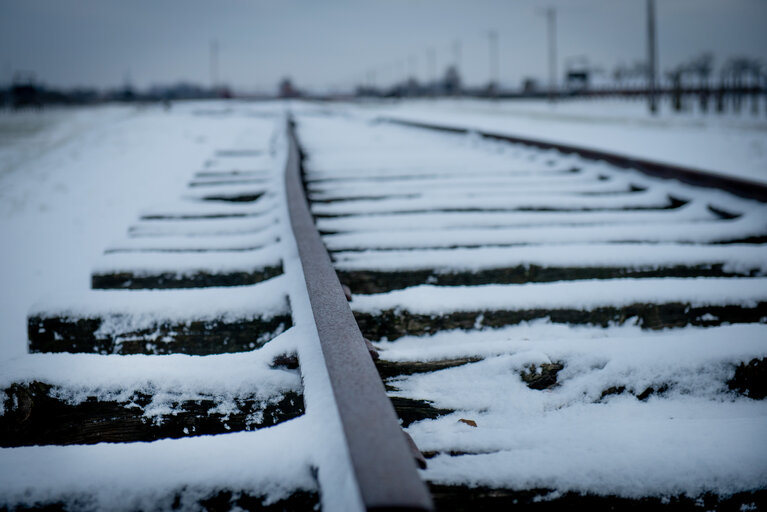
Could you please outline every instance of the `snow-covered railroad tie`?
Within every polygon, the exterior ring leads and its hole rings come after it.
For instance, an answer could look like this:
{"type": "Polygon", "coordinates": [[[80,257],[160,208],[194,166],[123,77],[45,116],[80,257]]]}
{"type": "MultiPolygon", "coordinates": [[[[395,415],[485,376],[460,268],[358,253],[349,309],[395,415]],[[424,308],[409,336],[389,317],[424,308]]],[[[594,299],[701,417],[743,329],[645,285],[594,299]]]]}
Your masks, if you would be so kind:
{"type": "Polygon", "coordinates": [[[767,505],[767,407],[764,400],[767,390],[767,205],[716,189],[693,186],[573,154],[505,142],[483,140],[473,133],[447,134],[340,116],[305,116],[297,118],[312,211],[340,278],[353,291],[351,305],[362,332],[378,350],[376,365],[403,424],[429,460],[424,475],[439,510],[511,509],[513,505],[674,510],[699,505],[712,510],[767,505]]]}

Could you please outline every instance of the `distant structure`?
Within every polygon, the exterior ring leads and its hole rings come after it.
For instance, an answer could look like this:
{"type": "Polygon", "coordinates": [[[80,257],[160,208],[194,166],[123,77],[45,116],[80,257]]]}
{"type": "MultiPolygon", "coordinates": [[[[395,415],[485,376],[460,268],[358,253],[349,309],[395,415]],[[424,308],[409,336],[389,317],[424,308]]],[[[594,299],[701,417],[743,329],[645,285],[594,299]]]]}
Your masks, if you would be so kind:
{"type": "Polygon", "coordinates": [[[114,94],[114,99],[117,101],[126,102],[130,102],[134,101],[138,99],[136,93],[131,85],[126,83],[123,87],[117,90],[114,94]]]}
{"type": "Polygon", "coordinates": [[[290,78],[285,76],[280,82],[278,88],[278,96],[281,98],[295,98],[300,97],[300,93],[294,86],[290,78]]]}
{"type": "Polygon", "coordinates": [[[449,66],[447,69],[441,85],[444,92],[444,94],[452,96],[460,95],[462,91],[462,80],[456,66],[449,66]]]}
{"type": "Polygon", "coordinates": [[[587,59],[582,56],[581,56],[566,60],[565,86],[568,92],[578,92],[588,90],[590,81],[591,70],[589,68],[587,59]]]}
{"type": "Polygon", "coordinates": [[[465,91],[462,78],[456,65],[449,65],[442,77],[422,84],[413,75],[388,87],[377,87],[373,84],[364,84],[357,87],[355,93],[357,97],[391,98],[410,97],[445,96],[461,96],[465,91]]]}
{"type": "Polygon", "coordinates": [[[42,108],[41,90],[35,83],[35,75],[31,72],[17,72],[14,77],[10,92],[11,102],[11,106],[15,109],[30,108],[42,108]]]}
{"type": "Polygon", "coordinates": [[[565,75],[565,93],[570,95],[588,92],[592,85],[594,77],[603,73],[603,69],[597,66],[590,65],[588,57],[582,55],[569,57],[565,61],[566,68],[565,75]]]}
{"type": "Polygon", "coordinates": [[[655,0],[647,0],[647,42],[648,46],[647,67],[647,95],[649,102],[649,109],[651,114],[656,115],[659,107],[659,101],[657,87],[657,56],[658,50],[656,32],[655,7],[655,0]]]}
{"type": "Polygon", "coordinates": [[[225,97],[226,94],[231,94],[227,86],[220,85],[216,88],[211,88],[189,82],[177,82],[179,83],[168,85],[156,85],[148,89],[145,95],[151,98],[173,100],[198,99],[225,97]]]}
{"type": "Polygon", "coordinates": [[[540,94],[541,88],[539,82],[536,78],[530,77],[525,77],[522,81],[522,95],[531,96],[540,94]]]}

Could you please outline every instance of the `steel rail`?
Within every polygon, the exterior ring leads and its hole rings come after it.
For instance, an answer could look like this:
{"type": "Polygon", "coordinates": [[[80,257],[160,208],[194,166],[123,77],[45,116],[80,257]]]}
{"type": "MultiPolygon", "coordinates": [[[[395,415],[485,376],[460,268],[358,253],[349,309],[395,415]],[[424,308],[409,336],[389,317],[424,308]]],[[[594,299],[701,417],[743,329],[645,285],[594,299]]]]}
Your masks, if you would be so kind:
{"type": "Polygon", "coordinates": [[[307,288],[324,358],[348,447],[352,465],[362,501],[367,510],[434,510],[431,497],[416,468],[416,463],[398,419],[370,355],[309,209],[301,178],[301,157],[293,121],[288,121],[289,151],[285,178],[290,222],[296,239],[307,288]]]}
{"type": "Polygon", "coordinates": [[[767,185],[752,181],[718,174],[714,172],[637,158],[606,151],[593,149],[530,138],[472,129],[463,127],[443,125],[381,116],[381,121],[413,127],[461,134],[470,133],[477,133],[484,138],[522,144],[544,149],[554,149],[566,154],[575,154],[591,160],[602,160],[619,167],[634,169],[648,175],[665,179],[674,179],[691,185],[724,190],[744,198],[767,202],[767,185]]]}

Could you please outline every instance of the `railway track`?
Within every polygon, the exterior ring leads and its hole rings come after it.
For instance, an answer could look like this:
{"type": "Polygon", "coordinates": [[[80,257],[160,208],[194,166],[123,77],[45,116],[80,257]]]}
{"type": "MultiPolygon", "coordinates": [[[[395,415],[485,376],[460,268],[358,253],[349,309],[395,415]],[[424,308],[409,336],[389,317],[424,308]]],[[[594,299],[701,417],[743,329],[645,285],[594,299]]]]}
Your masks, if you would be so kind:
{"type": "Polygon", "coordinates": [[[450,510],[505,509],[514,504],[539,509],[572,507],[682,510],[700,506],[723,510],[765,506],[765,356],[767,352],[767,208],[760,201],[668,180],[575,154],[461,133],[446,134],[307,111],[286,127],[283,119],[255,119],[261,138],[245,147],[220,148],[190,176],[186,188],[157,206],[145,210],[94,267],[90,291],[41,299],[29,314],[29,349],[35,356],[3,378],[0,465],[0,507],[60,507],[76,509],[343,510],[374,509],[450,510]]]}
{"type": "Polygon", "coordinates": [[[438,510],[570,509],[578,506],[599,509],[663,509],[764,507],[764,422],[745,420],[746,409],[764,415],[764,369],[767,283],[765,276],[767,212],[763,203],[748,198],[764,197],[765,187],[740,188],[729,181],[726,188],[746,198],[722,191],[711,176],[649,162],[628,162],[620,157],[512,139],[501,136],[412,123],[362,123],[354,119],[315,116],[300,118],[298,135],[306,151],[305,176],[314,215],[341,280],[354,292],[351,306],[362,332],[379,350],[377,366],[404,425],[429,462],[422,475],[428,482],[438,510]],[[728,496],[716,497],[712,492],[723,473],[743,471],[728,496]],[[664,176],[698,180],[705,188],[654,177],[662,169],[664,176]]]}

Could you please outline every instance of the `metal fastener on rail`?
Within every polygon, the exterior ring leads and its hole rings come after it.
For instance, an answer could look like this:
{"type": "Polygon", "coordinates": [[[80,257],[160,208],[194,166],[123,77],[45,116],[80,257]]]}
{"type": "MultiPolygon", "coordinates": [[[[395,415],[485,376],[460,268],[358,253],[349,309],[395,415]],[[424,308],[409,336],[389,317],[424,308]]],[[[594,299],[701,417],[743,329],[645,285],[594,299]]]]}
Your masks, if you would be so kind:
{"type": "Polygon", "coordinates": [[[305,277],[309,297],[325,361],[361,497],[366,510],[434,510],[431,497],[416,468],[416,464],[396,415],[361,334],[325,247],[315,226],[301,182],[301,160],[292,120],[288,122],[289,140],[289,151],[285,178],[290,219],[305,277]]]}

